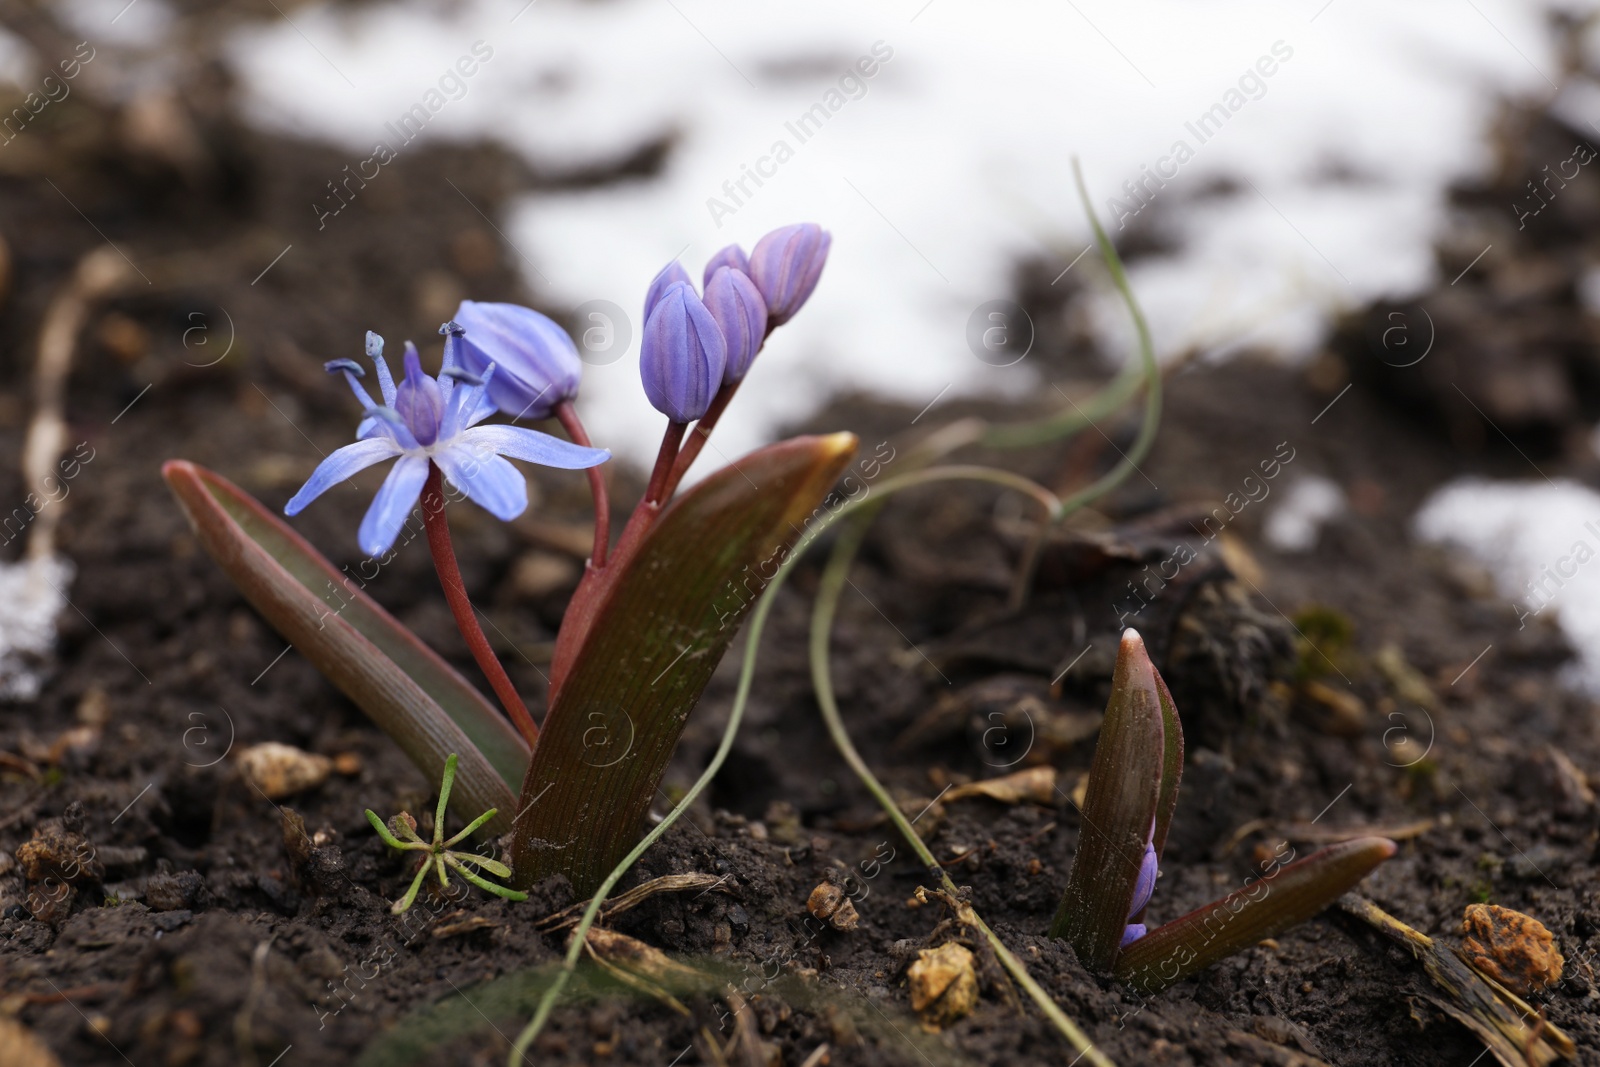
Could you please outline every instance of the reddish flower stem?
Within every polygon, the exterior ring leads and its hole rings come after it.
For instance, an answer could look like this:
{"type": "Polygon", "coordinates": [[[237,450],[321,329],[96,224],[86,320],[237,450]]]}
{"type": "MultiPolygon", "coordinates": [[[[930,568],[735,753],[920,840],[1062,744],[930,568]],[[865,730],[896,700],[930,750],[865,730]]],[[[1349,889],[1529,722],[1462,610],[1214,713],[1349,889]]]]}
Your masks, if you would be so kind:
{"type": "Polygon", "coordinates": [[[675,462],[681,455],[680,449],[687,429],[687,423],[669,422],[659,451],[657,460],[643,499],[643,503],[661,504],[670,493],[673,484],[671,477],[675,469],[675,462]]]}
{"type": "Polygon", "coordinates": [[[430,463],[429,474],[420,499],[429,546],[444,593],[460,632],[510,718],[532,747],[537,743],[539,730],[492,649],[477,621],[476,613],[466,593],[452,544],[446,515],[441,473],[438,467],[430,463]]]}
{"type": "MultiPolygon", "coordinates": [[[[610,517],[608,491],[601,466],[587,468],[587,472],[594,504],[594,542],[590,565],[595,570],[603,569],[607,562],[610,538],[610,517]]],[[[580,446],[591,447],[591,442],[571,402],[567,400],[560,403],[554,408],[554,413],[573,441],[580,446]]]]}
{"type": "Polygon", "coordinates": [[[669,491],[668,483],[687,427],[685,423],[671,422],[668,426],[644,497],[631,514],[619,538],[609,566],[604,572],[591,567],[585,574],[569,603],[558,635],[550,670],[549,705],[554,706],[562,684],[615,578],[624,570],[664,508],[663,500],[669,491]]]}
{"type": "Polygon", "coordinates": [[[721,385],[705,414],[697,423],[678,453],[663,493],[663,498],[669,498],[675,491],[681,481],[700,453],[722,414],[738,389],[740,381],[721,385]]]}

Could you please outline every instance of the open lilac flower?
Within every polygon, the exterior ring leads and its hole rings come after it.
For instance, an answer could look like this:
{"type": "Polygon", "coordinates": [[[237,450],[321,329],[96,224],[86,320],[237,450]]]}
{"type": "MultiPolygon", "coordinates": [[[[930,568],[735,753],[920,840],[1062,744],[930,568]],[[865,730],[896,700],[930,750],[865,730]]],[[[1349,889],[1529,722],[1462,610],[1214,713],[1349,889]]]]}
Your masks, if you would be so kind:
{"type": "Polygon", "coordinates": [[[360,525],[358,537],[361,550],[375,557],[389,550],[420,496],[432,462],[459,491],[502,520],[514,519],[528,507],[526,479],[504,456],[564,469],[591,468],[611,458],[608,450],[582,447],[527,428],[505,425],[477,426],[497,409],[487,393],[496,368],[491,362],[480,378],[458,368],[457,350],[463,330],[453,322],[440,328],[446,336],[442,370],[436,379],[423,373],[416,348],[407,341],[404,361],[405,375],[397,388],[382,354],[383,338],[369,331],[366,352],[375,365],[384,404],[378,405],[356,379],[365,373],[352,359],[333,360],[324,366],[329,372],[342,371],[366,413],[357,431],[358,440],[331,453],[284,508],[293,517],[325,491],[371,465],[398,457],[360,525]]]}

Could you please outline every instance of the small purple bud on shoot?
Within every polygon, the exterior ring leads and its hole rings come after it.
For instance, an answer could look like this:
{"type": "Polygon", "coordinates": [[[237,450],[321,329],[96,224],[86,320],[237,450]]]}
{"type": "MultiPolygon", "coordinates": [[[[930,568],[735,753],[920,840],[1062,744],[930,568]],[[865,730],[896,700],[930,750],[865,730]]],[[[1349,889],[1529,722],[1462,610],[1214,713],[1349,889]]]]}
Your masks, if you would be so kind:
{"type": "Polygon", "coordinates": [[[725,247],[712,256],[705,266],[703,277],[703,284],[707,289],[717,270],[725,266],[747,275],[751,272],[749,258],[739,246],[735,244],[725,247]]]}
{"type": "Polygon", "coordinates": [[[750,275],[766,301],[770,326],[778,326],[791,319],[814,291],[826,260],[831,243],[831,235],[812,222],[785,227],[767,234],[757,243],[750,256],[750,275]]]}
{"type": "Polygon", "coordinates": [[[1142,923],[1134,923],[1126,926],[1119,947],[1124,948],[1147,935],[1147,926],[1142,923]]]}
{"type": "Polygon", "coordinates": [[[418,353],[413,343],[407,342],[404,360],[405,375],[397,390],[395,409],[420,445],[429,446],[437,440],[444,407],[444,397],[436,380],[423,373],[418,353]]]}
{"type": "Polygon", "coordinates": [[[686,270],[678,261],[674,260],[661,270],[652,281],[646,293],[643,310],[644,317],[647,322],[660,299],[671,286],[681,283],[692,287],[692,281],[686,270]]]}
{"type": "Polygon", "coordinates": [[[730,267],[719,267],[706,287],[704,303],[723,335],[727,351],[723,381],[730,383],[740,381],[748,371],[765,338],[767,319],[767,309],[759,291],[747,275],[730,267]]]}
{"type": "Polygon", "coordinates": [[[482,379],[490,363],[497,369],[489,385],[489,398],[502,413],[514,418],[545,419],[558,404],[577,396],[582,366],[576,346],[568,334],[550,318],[534,310],[514,304],[466,301],[460,304],[454,322],[464,333],[453,337],[447,336],[447,348],[455,341],[462,369],[482,379]]]}
{"type": "Polygon", "coordinates": [[[1158,860],[1153,844],[1146,846],[1129,911],[1129,918],[1136,916],[1146,907],[1153,893],[1158,873],[1158,860]]]}
{"type": "Polygon", "coordinates": [[[644,389],[652,405],[675,422],[688,423],[704,415],[722,382],[727,364],[727,346],[718,324],[687,282],[670,285],[656,303],[642,333],[640,370],[644,389]]]}

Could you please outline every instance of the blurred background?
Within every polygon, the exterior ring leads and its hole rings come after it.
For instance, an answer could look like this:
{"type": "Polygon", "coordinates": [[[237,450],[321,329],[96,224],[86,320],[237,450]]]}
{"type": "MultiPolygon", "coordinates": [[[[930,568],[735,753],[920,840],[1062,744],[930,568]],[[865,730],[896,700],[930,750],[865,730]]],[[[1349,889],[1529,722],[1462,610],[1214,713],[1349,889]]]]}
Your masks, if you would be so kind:
{"type": "MultiPolygon", "coordinates": [[[[1591,138],[1600,139],[1600,52],[1588,5],[1479,0],[989,4],[939,0],[751,5],[701,0],[465,0],[429,3],[137,0],[1,1],[0,231],[8,244],[0,427],[19,448],[46,307],[95,249],[112,259],[87,318],[92,342],[71,365],[72,418],[109,426],[151,389],[251,409],[270,403],[292,428],[301,404],[344,402],[317,370],[321,360],[357,354],[363,330],[427,340],[463,297],[529,302],[565,322],[585,349],[584,416],[595,439],[635,463],[651,455],[660,426],[637,385],[638,303],[651,277],[674,256],[697,268],[714,250],[792,221],[815,220],[834,232],[834,253],[812,305],[774,340],[718,434],[710,460],[738,456],[838,397],[861,393],[923,413],[981,397],[1049,409],[1065,380],[1094,382],[1129,356],[1131,333],[1091,244],[1071,173],[1079,159],[1094,205],[1128,260],[1163,362],[1176,373],[1246,355],[1298,366],[1330,401],[1361,380],[1446,436],[1469,469],[1478,450],[1513,444],[1535,491],[1583,517],[1600,510],[1579,482],[1551,481],[1530,455],[1590,463],[1600,369],[1590,354],[1600,283],[1591,138]]],[[[1488,504],[1497,487],[1473,482],[1423,517],[1426,538],[1467,542],[1517,597],[1549,551],[1523,545],[1531,504],[1521,485],[1488,504]]],[[[316,454],[289,433],[283,483],[316,454]]],[[[1317,515],[1342,507],[1337,485],[1304,497],[1317,515]]]]}

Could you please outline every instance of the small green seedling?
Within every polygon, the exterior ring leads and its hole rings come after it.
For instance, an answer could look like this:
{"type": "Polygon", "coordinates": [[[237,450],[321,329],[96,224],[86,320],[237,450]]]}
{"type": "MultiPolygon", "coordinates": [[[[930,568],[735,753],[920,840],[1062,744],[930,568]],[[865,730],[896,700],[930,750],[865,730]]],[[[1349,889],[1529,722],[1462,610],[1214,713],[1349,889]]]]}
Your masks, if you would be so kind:
{"type": "Polygon", "coordinates": [[[1071,941],[1082,963],[1094,970],[1110,974],[1141,992],[1152,993],[1314,916],[1397,851],[1392,840],[1366,836],[1336,844],[1302,859],[1275,858],[1264,877],[1247,879],[1244,888],[1151,931],[1142,920],[1156,884],[1160,859],[1177,802],[1183,759],[1183,739],[1179,714],[1139,635],[1130,628],[1122,636],[1108,707],[1088,779],[1078,852],[1050,934],[1071,941]]]}
{"type": "Polygon", "coordinates": [[[452,851],[450,847],[464,840],[494,817],[498,810],[492,808],[475,819],[451,839],[444,840],[444,821],[457,766],[457,755],[452,752],[447,759],[439,796],[432,843],[423,841],[416,832],[416,820],[408,813],[402,812],[395,816],[386,827],[378,815],[368,808],[364,814],[385,843],[394,849],[424,852],[426,856],[406,894],[392,905],[393,914],[401,914],[411,907],[430,868],[436,870],[441,886],[448,887],[447,866],[454,869],[467,881],[490,893],[514,901],[526,901],[527,894],[488,881],[468,869],[466,865],[474,865],[502,880],[511,876],[510,868],[499,861],[473,853],[452,851]]]}

